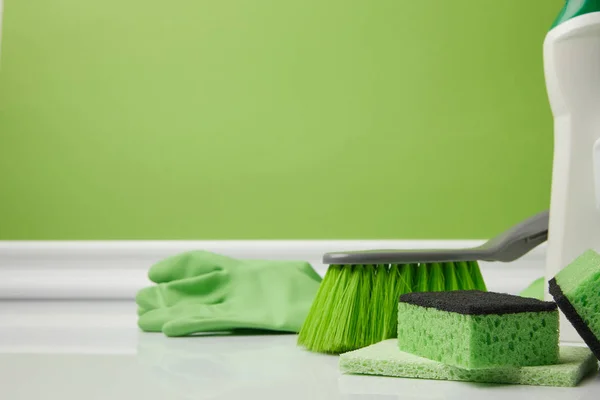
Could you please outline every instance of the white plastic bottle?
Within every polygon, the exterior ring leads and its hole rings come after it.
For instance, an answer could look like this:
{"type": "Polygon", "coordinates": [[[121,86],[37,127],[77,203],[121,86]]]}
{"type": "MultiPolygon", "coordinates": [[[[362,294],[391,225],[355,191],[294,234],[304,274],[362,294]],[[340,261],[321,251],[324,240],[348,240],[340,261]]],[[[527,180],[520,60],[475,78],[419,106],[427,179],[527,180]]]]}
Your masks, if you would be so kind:
{"type": "MultiPolygon", "coordinates": [[[[546,280],[551,279],[554,275],[587,249],[600,249],[600,0],[567,0],[563,9],[545,39],[543,51],[546,85],[554,121],[554,147],[548,245],[546,265],[546,280]]],[[[562,314],[561,317],[561,342],[582,342],[579,336],[562,314]]],[[[546,299],[551,299],[548,294],[546,286],[546,299]]]]}

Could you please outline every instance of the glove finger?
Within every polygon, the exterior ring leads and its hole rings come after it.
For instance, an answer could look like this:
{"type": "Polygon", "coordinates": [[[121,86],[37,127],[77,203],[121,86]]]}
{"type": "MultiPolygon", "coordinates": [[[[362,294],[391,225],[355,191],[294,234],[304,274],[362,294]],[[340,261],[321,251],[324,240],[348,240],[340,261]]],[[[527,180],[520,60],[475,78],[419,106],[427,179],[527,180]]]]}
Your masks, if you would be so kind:
{"type": "Polygon", "coordinates": [[[218,270],[206,274],[195,277],[173,281],[169,283],[161,284],[158,286],[163,286],[169,289],[169,292],[176,293],[181,296],[192,296],[197,297],[217,292],[220,289],[224,289],[229,281],[229,274],[224,271],[218,270]]]}
{"type": "Polygon", "coordinates": [[[304,273],[317,282],[322,282],[322,278],[316,271],[309,262],[298,262],[299,267],[304,273]]]}
{"type": "Polygon", "coordinates": [[[146,332],[158,332],[162,331],[163,325],[172,318],[173,310],[164,308],[162,309],[156,309],[146,312],[138,317],[138,327],[146,332]]]}
{"type": "Polygon", "coordinates": [[[138,307],[138,315],[141,315],[152,310],[163,307],[165,306],[161,302],[161,297],[158,293],[160,289],[156,286],[150,286],[141,289],[137,292],[135,297],[135,301],[138,307]]]}
{"type": "Polygon", "coordinates": [[[162,331],[166,336],[171,337],[187,336],[195,333],[212,332],[229,331],[233,329],[235,325],[232,320],[221,318],[210,318],[206,319],[194,318],[189,318],[180,320],[172,321],[164,325],[164,329],[162,331]]]}
{"type": "Polygon", "coordinates": [[[262,326],[256,326],[252,323],[247,321],[242,317],[237,317],[228,312],[223,304],[203,307],[184,317],[171,320],[163,326],[162,332],[167,336],[173,337],[180,336],[184,336],[196,333],[226,331],[228,331],[239,328],[262,328],[262,326]]]}
{"type": "Polygon", "coordinates": [[[205,251],[193,251],[176,255],[165,259],[153,265],[148,272],[148,276],[151,281],[157,283],[164,283],[206,274],[216,270],[220,270],[224,267],[239,263],[236,259],[205,251]]]}
{"type": "Polygon", "coordinates": [[[179,305],[151,310],[139,316],[138,321],[138,326],[143,330],[149,332],[157,332],[162,331],[164,325],[170,321],[181,319],[187,316],[193,315],[203,308],[210,306],[191,304],[179,304],[179,305]]]}
{"type": "Polygon", "coordinates": [[[167,283],[163,283],[141,289],[136,295],[136,300],[139,315],[154,309],[171,307],[183,302],[189,302],[211,304],[221,302],[226,294],[228,278],[228,274],[223,271],[214,271],[207,274],[196,277],[184,279],[167,283]]]}

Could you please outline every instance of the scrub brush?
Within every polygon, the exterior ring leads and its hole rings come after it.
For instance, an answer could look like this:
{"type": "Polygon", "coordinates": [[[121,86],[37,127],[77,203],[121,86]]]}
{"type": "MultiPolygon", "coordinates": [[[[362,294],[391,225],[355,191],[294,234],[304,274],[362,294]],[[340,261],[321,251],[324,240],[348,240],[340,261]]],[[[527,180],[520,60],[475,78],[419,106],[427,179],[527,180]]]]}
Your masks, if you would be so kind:
{"type": "Polygon", "coordinates": [[[298,344],[312,351],[323,353],[338,354],[364,347],[397,335],[397,307],[399,296],[405,293],[435,291],[474,290],[487,291],[477,260],[509,262],[516,260],[546,240],[548,235],[548,211],[544,211],[524,221],[476,248],[456,249],[374,250],[326,253],[322,261],[329,266],[315,299],[299,333],[298,344]]]}

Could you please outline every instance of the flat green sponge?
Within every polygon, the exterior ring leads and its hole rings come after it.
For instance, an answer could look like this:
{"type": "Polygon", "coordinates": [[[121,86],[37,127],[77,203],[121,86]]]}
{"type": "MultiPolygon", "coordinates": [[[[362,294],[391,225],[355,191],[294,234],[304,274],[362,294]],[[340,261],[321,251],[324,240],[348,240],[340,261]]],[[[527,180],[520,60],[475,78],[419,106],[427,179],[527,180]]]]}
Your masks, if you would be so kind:
{"type": "Polygon", "coordinates": [[[549,283],[549,291],[560,308],[568,319],[596,356],[600,360],[600,255],[592,250],[588,250],[560,271],[549,283]]]}
{"type": "Polygon", "coordinates": [[[466,291],[412,293],[401,295],[398,307],[398,346],[400,350],[458,367],[468,369],[514,366],[529,366],[555,364],[559,356],[559,316],[556,304],[535,299],[499,293],[470,290],[466,291]]]}
{"type": "Polygon", "coordinates": [[[519,384],[523,385],[572,387],[577,385],[584,377],[598,370],[598,364],[593,354],[586,347],[575,347],[561,346],[560,351],[560,358],[558,363],[554,365],[543,366],[511,367],[469,370],[451,366],[397,350],[396,339],[389,339],[373,345],[357,350],[342,354],[339,359],[339,367],[342,373],[442,380],[465,381],[488,383],[519,384]]]}

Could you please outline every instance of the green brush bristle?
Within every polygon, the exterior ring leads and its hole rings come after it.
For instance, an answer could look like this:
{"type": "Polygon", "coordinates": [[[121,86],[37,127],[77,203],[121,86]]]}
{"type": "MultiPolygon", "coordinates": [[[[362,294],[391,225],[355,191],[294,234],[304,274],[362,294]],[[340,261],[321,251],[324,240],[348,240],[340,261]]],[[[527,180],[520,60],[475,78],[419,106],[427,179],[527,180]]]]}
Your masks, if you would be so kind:
{"type": "MultiPolygon", "coordinates": [[[[445,285],[444,272],[440,263],[431,263],[429,269],[430,273],[429,284],[430,282],[429,291],[433,292],[444,291],[445,289],[445,285]]],[[[426,267],[422,269],[427,269],[426,267]]]]}
{"type": "Polygon", "coordinates": [[[462,261],[460,262],[454,263],[456,267],[456,275],[459,287],[475,288],[475,282],[471,276],[471,272],[467,263],[467,262],[462,261]]]}
{"type": "Polygon", "coordinates": [[[396,329],[397,323],[397,309],[395,314],[392,308],[383,306],[383,305],[392,303],[401,289],[404,284],[401,280],[401,273],[398,265],[393,265],[389,268],[385,265],[380,265],[377,272],[378,274],[381,270],[385,271],[385,274],[377,275],[376,280],[379,291],[383,292],[383,299],[380,313],[383,327],[381,334],[382,338],[388,337],[391,332],[396,329]],[[387,281],[382,278],[384,275],[387,281]]]}
{"type": "Polygon", "coordinates": [[[417,270],[416,275],[416,279],[413,291],[418,292],[425,292],[429,291],[429,268],[420,268],[420,264],[417,270]]]}
{"type": "Polygon", "coordinates": [[[377,342],[397,336],[397,311],[398,299],[401,294],[417,291],[487,290],[477,262],[442,263],[359,265],[330,265],[306,319],[299,333],[298,344],[312,351],[324,353],[338,354],[364,347],[377,342]]]}
{"type": "MultiPolygon", "coordinates": [[[[348,339],[345,344],[350,348],[356,346],[364,346],[368,338],[370,329],[369,323],[370,314],[369,316],[371,298],[369,297],[359,295],[359,296],[356,306],[358,310],[355,318],[350,319],[351,324],[348,324],[348,329],[345,333],[345,338],[348,339]],[[357,332],[357,335],[353,338],[351,334],[348,334],[353,331],[357,332]]],[[[359,276],[358,283],[358,293],[363,293],[366,291],[372,292],[372,280],[374,273],[372,270],[372,266],[356,266],[361,271],[352,275],[355,276],[359,276]]]]}
{"type": "MultiPolygon", "coordinates": [[[[399,283],[398,281],[396,296],[394,297],[394,301],[397,302],[400,295],[405,293],[409,293],[413,291],[415,284],[416,274],[416,270],[419,266],[415,264],[402,264],[399,266],[399,283]]],[[[398,267],[398,266],[392,263],[391,267],[398,267]]]]}
{"type": "Polygon", "coordinates": [[[456,274],[456,269],[454,263],[447,262],[443,264],[445,281],[445,290],[450,291],[459,290],[459,286],[456,274]]]}
{"type": "Polygon", "coordinates": [[[386,307],[383,305],[386,303],[387,283],[390,278],[388,268],[384,265],[377,265],[376,269],[374,272],[373,287],[369,310],[369,332],[372,332],[372,336],[383,338],[385,337],[385,333],[389,328],[389,319],[385,312],[386,307]]]}
{"type": "Polygon", "coordinates": [[[333,301],[342,296],[342,292],[345,288],[339,281],[344,268],[340,265],[331,265],[328,269],[324,278],[320,285],[319,289],[303,325],[303,329],[299,333],[298,343],[308,348],[313,348],[315,345],[315,339],[326,336],[328,331],[327,325],[332,323],[331,319],[335,317],[335,313],[328,313],[324,314],[321,310],[330,310],[333,306],[333,301]]]}
{"type": "Polygon", "coordinates": [[[401,294],[408,293],[413,291],[414,281],[417,265],[405,264],[400,265],[392,264],[388,266],[382,265],[388,273],[389,282],[383,282],[385,294],[384,302],[381,306],[382,320],[385,325],[383,333],[382,340],[396,336],[397,328],[397,321],[398,315],[397,306],[398,300],[401,294]]]}

